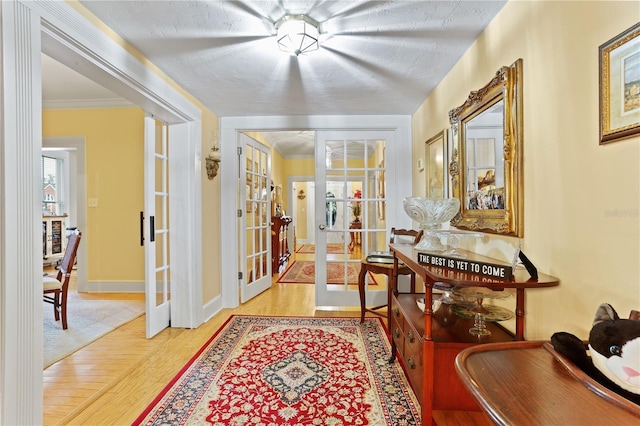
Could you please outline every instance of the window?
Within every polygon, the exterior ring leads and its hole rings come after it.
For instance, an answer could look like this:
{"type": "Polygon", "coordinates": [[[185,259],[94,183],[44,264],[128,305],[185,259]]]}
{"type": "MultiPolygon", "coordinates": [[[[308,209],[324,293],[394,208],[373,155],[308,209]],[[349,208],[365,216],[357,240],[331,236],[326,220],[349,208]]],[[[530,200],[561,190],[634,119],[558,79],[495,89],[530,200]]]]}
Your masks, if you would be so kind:
{"type": "Polygon", "coordinates": [[[56,216],[61,216],[65,214],[64,191],[64,178],[63,174],[64,166],[64,159],[42,155],[41,160],[42,192],[42,207],[43,215],[56,216]]]}

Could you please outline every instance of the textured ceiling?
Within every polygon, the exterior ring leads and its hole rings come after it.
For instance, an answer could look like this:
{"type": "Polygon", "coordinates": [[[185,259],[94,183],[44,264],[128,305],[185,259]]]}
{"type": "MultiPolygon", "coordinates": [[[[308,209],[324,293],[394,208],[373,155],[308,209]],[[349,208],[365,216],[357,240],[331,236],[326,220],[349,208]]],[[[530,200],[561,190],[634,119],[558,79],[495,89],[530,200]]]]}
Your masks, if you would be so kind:
{"type": "Polygon", "coordinates": [[[453,66],[504,5],[507,1],[291,1],[287,0],[251,1],[104,1],[90,0],[81,3],[218,116],[311,115],[412,114],[453,66]],[[277,49],[273,23],[286,14],[306,14],[321,23],[320,50],[293,58],[277,49]]]}

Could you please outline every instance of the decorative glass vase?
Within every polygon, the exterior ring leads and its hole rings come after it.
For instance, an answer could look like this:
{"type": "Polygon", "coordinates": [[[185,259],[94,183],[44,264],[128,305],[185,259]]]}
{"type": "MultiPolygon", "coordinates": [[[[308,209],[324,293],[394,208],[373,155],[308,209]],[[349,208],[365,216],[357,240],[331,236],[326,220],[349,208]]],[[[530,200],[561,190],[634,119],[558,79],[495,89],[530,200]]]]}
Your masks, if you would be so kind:
{"type": "Polygon", "coordinates": [[[458,212],[460,208],[460,202],[458,198],[449,198],[435,199],[415,196],[403,198],[403,206],[406,213],[411,219],[419,223],[419,228],[424,230],[424,234],[420,242],[414,247],[416,250],[432,252],[441,252],[447,249],[442,243],[438,231],[442,228],[442,224],[451,220],[458,212]]]}

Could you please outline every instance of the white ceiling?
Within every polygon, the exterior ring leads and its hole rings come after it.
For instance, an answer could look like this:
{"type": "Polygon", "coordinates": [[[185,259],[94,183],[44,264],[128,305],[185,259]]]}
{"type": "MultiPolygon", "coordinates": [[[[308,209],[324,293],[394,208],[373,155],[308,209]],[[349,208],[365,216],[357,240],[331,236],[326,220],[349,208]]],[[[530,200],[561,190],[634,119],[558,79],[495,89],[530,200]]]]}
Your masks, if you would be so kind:
{"type": "Polygon", "coordinates": [[[93,108],[127,106],[132,106],[129,102],[107,89],[97,84],[88,78],[72,70],[66,66],[43,54],[41,55],[43,80],[42,89],[43,105],[45,109],[68,108],[93,108]]]}
{"type": "MultiPolygon", "coordinates": [[[[83,5],[218,116],[313,115],[410,115],[418,108],[505,4],[507,0],[472,1],[468,0],[340,1],[306,0],[176,1],[120,0],[84,0],[83,5]],[[274,23],[286,14],[306,14],[320,23],[320,49],[297,58],[277,50],[274,23]]],[[[75,108],[91,101],[102,107],[124,101],[116,95],[85,80],[79,82],[73,77],[65,77],[65,67],[44,57],[43,92],[45,107],[55,107],[64,103],[75,103],[75,108]]]]}

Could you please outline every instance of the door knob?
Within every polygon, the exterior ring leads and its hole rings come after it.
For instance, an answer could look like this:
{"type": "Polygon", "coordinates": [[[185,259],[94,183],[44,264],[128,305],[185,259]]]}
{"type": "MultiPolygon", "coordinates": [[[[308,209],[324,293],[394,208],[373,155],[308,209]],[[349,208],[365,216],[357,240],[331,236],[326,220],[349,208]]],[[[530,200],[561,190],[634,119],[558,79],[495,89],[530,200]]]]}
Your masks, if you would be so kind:
{"type": "Polygon", "coordinates": [[[319,227],[320,230],[324,231],[326,228],[327,227],[323,224],[320,224],[319,227]]]}

